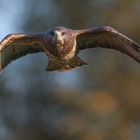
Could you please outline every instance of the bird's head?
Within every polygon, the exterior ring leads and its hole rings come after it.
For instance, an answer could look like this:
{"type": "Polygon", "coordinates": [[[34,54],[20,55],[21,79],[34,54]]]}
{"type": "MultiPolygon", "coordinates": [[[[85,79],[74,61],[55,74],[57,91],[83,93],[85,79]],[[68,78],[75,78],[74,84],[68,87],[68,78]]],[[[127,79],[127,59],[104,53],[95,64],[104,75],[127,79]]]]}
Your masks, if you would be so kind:
{"type": "Polygon", "coordinates": [[[49,42],[48,49],[50,53],[56,57],[63,59],[69,59],[69,57],[67,56],[73,57],[74,53],[76,52],[74,52],[75,50],[73,49],[76,49],[75,42],[75,36],[73,34],[72,30],[69,29],[64,27],[55,27],[53,28],[47,32],[47,38],[49,38],[49,42]],[[75,48],[73,48],[74,46],[75,48]],[[71,54],[72,52],[73,54],[71,54]]]}

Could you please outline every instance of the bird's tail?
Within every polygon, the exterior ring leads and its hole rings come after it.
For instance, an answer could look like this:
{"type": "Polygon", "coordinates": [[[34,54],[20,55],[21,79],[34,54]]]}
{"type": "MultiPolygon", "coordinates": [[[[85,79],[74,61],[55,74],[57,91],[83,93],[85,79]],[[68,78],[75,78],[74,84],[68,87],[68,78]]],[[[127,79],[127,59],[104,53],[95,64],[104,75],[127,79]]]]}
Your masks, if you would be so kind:
{"type": "Polygon", "coordinates": [[[87,63],[82,60],[77,56],[76,56],[70,60],[66,62],[59,62],[61,63],[54,61],[52,61],[50,60],[47,67],[46,71],[63,71],[70,70],[76,67],[84,65],[87,65],[87,63]]]}

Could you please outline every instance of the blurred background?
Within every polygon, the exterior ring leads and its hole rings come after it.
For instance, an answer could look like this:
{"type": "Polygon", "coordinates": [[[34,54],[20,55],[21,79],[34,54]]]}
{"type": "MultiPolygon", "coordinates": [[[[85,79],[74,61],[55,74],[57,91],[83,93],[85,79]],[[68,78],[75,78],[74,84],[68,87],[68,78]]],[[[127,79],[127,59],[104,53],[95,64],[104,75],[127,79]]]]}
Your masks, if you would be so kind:
{"type": "MultiPolygon", "coordinates": [[[[42,140],[46,139],[51,140],[93,140],[140,140],[140,65],[136,62],[128,57],[116,51],[97,48],[98,49],[87,50],[79,54],[89,65],[78,68],[65,72],[45,72],[48,60],[45,54],[41,53],[26,56],[11,63],[0,75],[0,140],[23,140],[27,139],[34,140],[42,140]]],[[[9,5],[9,0],[0,0],[0,37],[1,41],[7,34],[14,32],[21,33],[34,33],[43,32],[54,26],[60,25],[75,29],[80,29],[103,25],[109,25],[127,35],[140,44],[140,32],[139,28],[140,24],[140,0],[110,0],[61,0],[57,1],[53,0],[12,0],[9,5]]]]}

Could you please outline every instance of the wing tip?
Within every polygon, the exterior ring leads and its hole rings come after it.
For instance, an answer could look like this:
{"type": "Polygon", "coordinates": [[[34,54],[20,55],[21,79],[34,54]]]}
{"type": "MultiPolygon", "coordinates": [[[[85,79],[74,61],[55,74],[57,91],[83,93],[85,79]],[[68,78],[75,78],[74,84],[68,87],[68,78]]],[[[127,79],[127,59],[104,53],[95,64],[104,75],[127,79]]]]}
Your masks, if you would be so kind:
{"type": "Polygon", "coordinates": [[[4,61],[2,53],[2,51],[0,51],[0,74],[6,66],[7,66],[5,62],[4,61]]]}
{"type": "Polygon", "coordinates": [[[2,73],[3,69],[0,64],[0,75],[2,73]]]}
{"type": "Polygon", "coordinates": [[[4,68],[0,63],[0,71],[1,73],[4,68]]]}

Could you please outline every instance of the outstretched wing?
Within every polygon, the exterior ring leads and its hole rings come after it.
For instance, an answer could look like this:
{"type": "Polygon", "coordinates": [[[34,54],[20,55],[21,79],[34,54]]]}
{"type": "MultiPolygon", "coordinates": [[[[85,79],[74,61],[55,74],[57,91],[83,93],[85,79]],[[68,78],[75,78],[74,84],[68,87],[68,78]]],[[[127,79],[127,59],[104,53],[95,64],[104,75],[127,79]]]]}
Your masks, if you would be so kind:
{"type": "Polygon", "coordinates": [[[80,50],[88,48],[100,47],[104,48],[113,49],[117,50],[131,57],[137,61],[138,62],[140,62],[140,46],[132,40],[114,29],[108,26],[101,26],[90,29],[76,31],[79,32],[77,36],[77,44],[78,50],[80,50]]]}
{"type": "Polygon", "coordinates": [[[10,62],[19,58],[25,55],[30,53],[34,53],[43,51],[43,40],[41,34],[34,35],[18,34],[10,34],[6,36],[0,43],[0,70],[1,70],[7,66],[10,62]]]}

